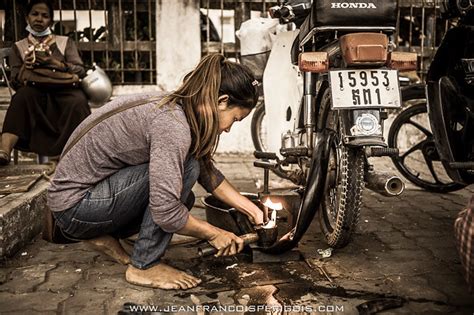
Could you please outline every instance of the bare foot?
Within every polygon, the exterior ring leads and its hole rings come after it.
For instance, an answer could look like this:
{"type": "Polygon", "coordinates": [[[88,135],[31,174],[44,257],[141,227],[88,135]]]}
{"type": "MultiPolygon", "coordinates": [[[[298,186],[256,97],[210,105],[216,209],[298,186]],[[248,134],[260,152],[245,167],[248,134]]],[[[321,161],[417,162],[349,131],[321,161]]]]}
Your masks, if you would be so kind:
{"type": "Polygon", "coordinates": [[[130,263],[130,257],[121,245],[119,241],[110,235],[105,235],[107,236],[102,236],[97,238],[85,241],[87,243],[93,247],[94,249],[107,255],[114,259],[121,264],[126,265],[130,263]]]}
{"type": "Polygon", "coordinates": [[[138,269],[131,265],[129,265],[125,275],[127,281],[130,283],[142,286],[165,289],[189,289],[197,286],[201,281],[201,280],[184,272],[167,265],[161,263],[145,270],[138,269]]]}

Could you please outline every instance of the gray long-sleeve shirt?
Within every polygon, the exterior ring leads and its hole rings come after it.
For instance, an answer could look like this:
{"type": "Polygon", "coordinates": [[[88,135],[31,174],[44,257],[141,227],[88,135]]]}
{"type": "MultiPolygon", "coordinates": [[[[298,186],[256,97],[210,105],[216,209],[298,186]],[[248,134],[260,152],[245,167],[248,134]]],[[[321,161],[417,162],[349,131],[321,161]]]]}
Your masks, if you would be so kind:
{"type": "MultiPolygon", "coordinates": [[[[184,112],[180,106],[165,105],[158,108],[159,99],[142,105],[125,110],[104,120],[87,132],[60,161],[48,192],[48,205],[52,211],[62,211],[73,207],[86,195],[87,191],[101,181],[124,167],[149,163],[150,195],[150,208],[154,221],[166,232],[175,232],[184,227],[189,216],[188,210],[180,200],[184,169],[183,164],[188,155],[191,143],[191,133],[184,112]]],[[[101,107],[81,123],[71,136],[69,142],[76,138],[79,132],[88,126],[93,120],[107,112],[130,102],[154,96],[141,94],[119,98],[101,107]]],[[[216,168],[207,169],[202,166],[199,182],[208,192],[212,192],[225,178],[216,168]]]]}

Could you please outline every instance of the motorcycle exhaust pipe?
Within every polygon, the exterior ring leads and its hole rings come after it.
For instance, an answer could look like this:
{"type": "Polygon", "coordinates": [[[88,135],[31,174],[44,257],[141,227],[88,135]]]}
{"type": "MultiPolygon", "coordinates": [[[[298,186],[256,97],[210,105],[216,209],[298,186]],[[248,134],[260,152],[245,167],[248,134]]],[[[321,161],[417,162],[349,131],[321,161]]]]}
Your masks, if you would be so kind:
{"type": "Polygon", "coordinates": [[[401,178],[395,175],[388,173],[378,173],[371,171],[366,173],[365,180],[367,184],[367,188],[372,190],[385,196],[392,197],[400,195],[404,190],[405,186],[401,178]]]}
{"type": "Polygon", "coordinates": [[[322,199],[324,198],[324,193],[327,170],[329,162],[329,154],[330,144],[335,135],[324,130],[316,136],[316,144],[313,153],[311,169],[307,182],[305,191],[297,213],[295,224],[293,229],[284,235],[271,246],[267,248],[262,249],[263,252],[271,254],[281,254],[295,247],[306,231],[311,223],[318,209],[322,199]]]}

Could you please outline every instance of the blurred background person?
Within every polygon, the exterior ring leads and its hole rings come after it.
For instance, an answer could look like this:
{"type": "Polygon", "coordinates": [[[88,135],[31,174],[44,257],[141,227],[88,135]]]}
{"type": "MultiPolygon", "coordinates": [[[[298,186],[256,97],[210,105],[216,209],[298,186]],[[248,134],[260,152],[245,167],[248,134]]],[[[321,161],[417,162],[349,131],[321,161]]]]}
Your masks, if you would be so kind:
{"type": "Polygon", "coordinates": [[[59,156],[70,135],[80,122],[90,114],[90,110],[86,96],[80,87],[43,88],[32,86],[20,80],[19,75],[23,67],[30,69],[40,67],[54,69],[56,71],[74,74],[84,78],[86,72],[74,42],[69,38],[52,34],[51,29],[54,13],[52,3],[47,0],[31,0],[27,7],[26,17],[28,36],[14,44],[10,58],[12,84],[17,92],[12,98],[4,121],[0,145],[0,165],[7,165],[10,161],[11,151],[15,148],[22,151],[32,152],[46,156],[59,156]]]}

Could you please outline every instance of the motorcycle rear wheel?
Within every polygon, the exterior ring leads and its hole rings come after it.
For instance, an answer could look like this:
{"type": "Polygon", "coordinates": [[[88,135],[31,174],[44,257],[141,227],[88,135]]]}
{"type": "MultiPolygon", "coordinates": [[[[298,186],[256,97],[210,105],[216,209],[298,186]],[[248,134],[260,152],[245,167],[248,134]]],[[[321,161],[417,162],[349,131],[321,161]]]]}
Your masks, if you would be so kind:
{"type": "Polygon", "coordinates": [[[252,116],[251,127],[251,133],[252,141],[256,150],[259,151],[266,152],[267,148],[265,146],[264,142],[266,138],[266,129],[263,122],[265,115],[265,105],[262,100],[256,107],[254,112],[252,116]]]}
{"type": "Polygon", "coordinates": [[[440,158],[436,148],[432,133],[429,126],[423,126],[416,118],[427,118],[427,106],[423,90],[419,96],[413,95],[413,99],[405,101],[417,100],[418,102],[404,110],[396,117],[391,126],[388,137],[388,143],[390,147],[396,148],[400,147],[399,139],[402,139],[401,135],[410,127],[418,133],[412,134],[411,138],[416,139],[417,135],[421,140],[396,156],[391,157],[395,166],[404,177],[417,186],[429,191],[437,193],[446,193],[456,191],[465,187],[466,185],[454,182],[444,174],[442,165],[436,165],[434,162],[441,164],[440,158]],[[416,154],[421,155],[425,162],[429,171],[426,175],[422,173],[410,159],[416,160],[416,154]]]}
{"type": "Polygon", "coordinates": [[[325,84],[321,89],[321,96],[319,99],[322,119],[318,122],[325,124],[318,127],[333,131],[334,136],[329,144],[328,163],[324,188],[324,195],[319,206],[319,222],[326,241],[328,245],[334,248],[341,248],[348,244],[357,225],[361,207],[362,193],[364,186],[365,156],[363,149],[359,148],[347,148],[342,142],[342,122],[337,111],[331,111],[331,96],[329,84],[325,84]]]}
{"type": "Polygon", "coordinates": [[[342,145],[339,139],[335,139],[335,142],[331,145],[331,149],[327,177],[326,181],[325,196],[321,203],[319,214],[319,218],[322,230],[328,245],[334,248],[341,248],[348,244],[357,225],[360,213],[362,201],[362,192],[364,188],[364,174],[365,158],[364,153],[361,149],[353,148],[348,148],[342,145]]]}

